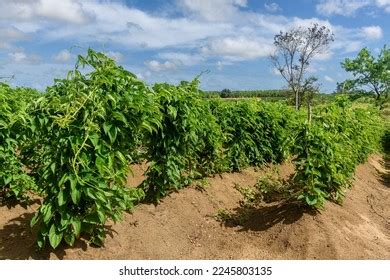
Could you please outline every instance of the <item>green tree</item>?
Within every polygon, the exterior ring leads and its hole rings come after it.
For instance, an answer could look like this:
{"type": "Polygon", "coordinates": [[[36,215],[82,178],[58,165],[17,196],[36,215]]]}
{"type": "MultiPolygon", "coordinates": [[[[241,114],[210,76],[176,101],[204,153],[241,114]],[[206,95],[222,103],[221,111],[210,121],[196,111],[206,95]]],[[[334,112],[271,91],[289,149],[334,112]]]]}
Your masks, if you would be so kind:
{"type": "Polygon", "coordinates": [[[275,52],[270,57],[272,63],[275,68],[281,75],[288,84],[289,88],[294,92],[295,102],[296,109],[300,108],[304,97],[313,86],[313,80],[311,77],[307,78],[308,68],[313,58],[321,54],[326,53],[331,42],[334,42],[334,35],[328,27],[315,24],[307,28],[298,27],[286,32],[281,32],[274,37],[275,52]]]}
{"type": "Polygon", "coordinates": [[[390,82],[390,49],[385,45],[378,56],[379,57],[374,57],[367,48],[363,48],[358,54],[356,58],[352,59],[346,58],[341,64],[344,69],[348,72],[351,72],[354,78],[344,82],[344,84],[348,84],[349,87],[364,89],[369,89],[369,93],[373,91],[378,99],[384,94],[388,94],[390,82]]]}

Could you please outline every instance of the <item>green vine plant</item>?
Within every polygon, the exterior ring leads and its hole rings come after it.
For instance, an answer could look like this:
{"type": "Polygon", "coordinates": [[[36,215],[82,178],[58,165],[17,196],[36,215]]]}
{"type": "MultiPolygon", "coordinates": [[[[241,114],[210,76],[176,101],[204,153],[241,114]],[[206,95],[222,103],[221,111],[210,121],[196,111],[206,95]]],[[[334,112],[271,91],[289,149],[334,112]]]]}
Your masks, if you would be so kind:
{"type": "MultiPolygon", "coordinates": [[[[132,208],[134,204],[142,199],[144,195],[141,189],[125,187],[129,165],[137,151],[140,137],[154,131],[160,125],[157,105],[148,87],[133,74],[116,65],[113,60],[90,49],[86,57],[79,55],[75,70],[71,71],[66,79],[57,80],[36,103],[31,128],[40,146],[39,164],[31,166],[33,172],[39,178],[37,183],[43,194],[43,201],[30,224],[38,228],[38,245],[41,249],[48,241],[54,249],[63,241],[72,246],[77,238],[83,235],[96,245],[102,246],[105,236],[105,224],[108,220],[119,221],[123,212],[132,208]],[[85,75],[79,69],[87,68],[89,72],[85,75]]],[[[33,153],[34,149],[26,149],[33,158],[39,157],[33,153]]]]}
{"type": "Polygon", "coordinates": [[[23,166],[21,159],[18,155],[23,144],[28,140],[25,136],[25,132],[28,127],[29,121],[29,116],[28,112],[29,101],[33,100],[38,94],[36,91],[24,88],[19,88],[13,89],[6,84],[0,83],[0,163],[0,190],[1,198],[6,200],[15,199],[23,203],[27,203],[29,199],[28,192],[37,190],[34,180],[27,173],[23,166]]]}
{"type": "Polygon", "coordinates": [[[306,123],[300,127],[295,142],[294,148],[296,171],[294,178],[294,185],[299,191],[296,198],[311,207],[323,209],[326,201],[331,200],[341,203],[344,197],[345,189],[350,186],[356,166],[366,160],[369,154],[380,150],[380,142],[384,129],[378,110],[374,109],[353,109],[344,97],[339,97],[334,104],[317,109],[311,123],[306,123]]]}
{"type": "Polygon", "coordinates": [[[184,82],[177,86],[166,84],[158,84],[154,85],[153,90],[160,107],[160,113],[162,117],[161,124],[150,136],[149,144],[147,148],[147,158],[150,163],[143,186],[149,200],[156,201],[171,191],[179,189],[190,184],[193,179],[203,177],[221,170],[222,160],[222,132],[210,110],[207,101],[202,98],[198,89],[199,80],[196,79],[190,83],[184,82]]]}

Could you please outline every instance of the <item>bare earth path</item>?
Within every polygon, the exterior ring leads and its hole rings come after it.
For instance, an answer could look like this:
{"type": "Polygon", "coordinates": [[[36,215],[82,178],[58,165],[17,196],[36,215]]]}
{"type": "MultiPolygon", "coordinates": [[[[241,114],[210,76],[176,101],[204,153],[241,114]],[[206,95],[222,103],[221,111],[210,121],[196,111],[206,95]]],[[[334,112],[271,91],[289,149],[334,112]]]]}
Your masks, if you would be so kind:
{"type": "MultiPolygon", "coordinates": [[[[34,236],[29,227],[29,221],[32,216],[32,209],[37,208],[37,204],[25,209],[19,206],[9,209],[5,206],[0,206],[0,259],[127,259],[390,259],[390,187],[388,179],[389,170],[384,169],[386,165],[380,156],[372,156],[367,163],[357,167],[353,189],[347,191],[346,198],[342,206],[327,202],[325,210],[320,213],[306,213],[294,205],[272,204],[258,210],[249,222],[241,226],[228,226],[215,220],[214,215],[222,208],[234,210],[238,208],[241,196],[233,187],[235,183],[241,186],[253,185],[262,173],[249,168],[241,173],[226,174],[209,179],[210,184],[202,192],[193,187],[186,188],[165,198],[158,206],[150,205],[139,205],[132,214],[126,214],[122,222],[109,226],[112,230],[112,237],[108,236],[104,248],[94,248],[80,241],[75,248],[62,247],[53,252],[36,252],[34,244],[34,236]]],[[[128,180],[134,183],[141,181],[141,168],[136,167],[136,177],[128,180]]],[[[280,168],[282,176],[291,173],[291,166],[285,165],[280,168]]]]}

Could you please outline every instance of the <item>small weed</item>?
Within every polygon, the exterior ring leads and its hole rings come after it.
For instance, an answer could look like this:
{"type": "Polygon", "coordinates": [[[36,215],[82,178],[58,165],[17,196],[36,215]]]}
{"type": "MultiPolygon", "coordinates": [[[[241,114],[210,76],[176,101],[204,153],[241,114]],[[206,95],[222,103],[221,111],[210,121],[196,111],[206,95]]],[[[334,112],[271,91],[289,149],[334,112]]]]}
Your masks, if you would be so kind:
{"type": "Polygon", "coordinates": [[[208,186],[210,186],[210,183],[207,177],[201,179],[196,181],[195,184],[195,189],[202,192],[205,191],[208,186]]]}
{"type": "Polygon", "coordinates": [[[218,210],[214,217],[215,217],[216,220],[220,222],[226,222],[231,221],[232,217],[232,213],[227,210],[223,208],[219,209],[218,210]]]}

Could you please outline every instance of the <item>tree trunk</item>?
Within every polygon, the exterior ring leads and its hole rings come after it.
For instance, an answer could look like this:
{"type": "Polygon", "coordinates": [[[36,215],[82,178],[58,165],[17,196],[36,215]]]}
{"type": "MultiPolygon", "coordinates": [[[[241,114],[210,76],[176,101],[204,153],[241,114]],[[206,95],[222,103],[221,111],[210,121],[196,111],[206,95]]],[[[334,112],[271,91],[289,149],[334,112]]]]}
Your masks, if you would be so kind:
{"type": "Polygon", "coordinates": [[[376,100],[379,100],[381,95],[381,94],[377,87],[375,86],[374,85],[374,90],[376,94],[376,100]]]}
{"type": "Polygon", "coordinates": [[[299,110],[299,92],[296,91],[295,94],[295,109],[298,110],[299,110]]]}

